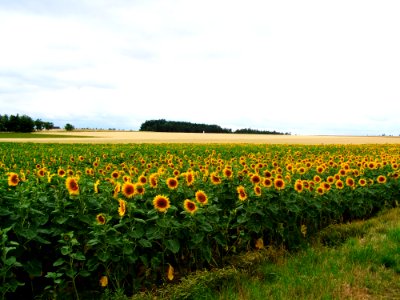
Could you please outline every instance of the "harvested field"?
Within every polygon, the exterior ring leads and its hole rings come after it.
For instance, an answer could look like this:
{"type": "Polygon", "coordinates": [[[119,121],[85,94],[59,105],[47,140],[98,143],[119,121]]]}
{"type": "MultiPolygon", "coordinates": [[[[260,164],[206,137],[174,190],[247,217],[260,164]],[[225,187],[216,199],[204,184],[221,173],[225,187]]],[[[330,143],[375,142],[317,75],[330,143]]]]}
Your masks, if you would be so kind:
{"type": "MultiPolygon", "coordinates": [[[[0,142],[26,142],[49,143],[244,143],[267,144],[308,144],[312,145],[325,144],[400,144],[400,137],[386,136],[326,136],[270,135],[242,134],[185,133],[144,132],[132,131],[77,131],[71,132],[57,131],[56,133],[60,135],[66,135],[66,138],[51,138],[47,139],[42,137],[37,139],[33,138],[26,139],[24,138],[5,138],[0,140],[0,142]],[[70,135],[81,136],[80,138],[68,137],[70,135]]],[[[55,132],[34,133],[38,135],[54,134],[55,132]]]]}

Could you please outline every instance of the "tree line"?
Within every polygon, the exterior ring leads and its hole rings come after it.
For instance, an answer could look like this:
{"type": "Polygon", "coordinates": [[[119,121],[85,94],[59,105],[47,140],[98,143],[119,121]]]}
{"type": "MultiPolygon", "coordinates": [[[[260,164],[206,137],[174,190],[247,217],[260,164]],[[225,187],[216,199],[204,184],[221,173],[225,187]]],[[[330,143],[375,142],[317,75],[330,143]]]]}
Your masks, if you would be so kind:
{"type": "Polygon", "coordinates": [[[211,133],[227,133],[262,134],[278,134],[280,135],[285,134],[290,135],[290,133],[281,133],[276,131],[272,131],[258,130],[248,128],[244,129],[239,129],[234,131],[228,128],[223,128],[218,125],[200,124],[182,121],[168,121],[164,119],[157,120],[148,120],[141,124],[139,131],[167,132],[173,132],[196,133],[200,133],[204,132],[211,133]]]}
{"type": "Polygon", "coordinates": [[[4,114],[6,115],[0,115],[0,132],[22,132],[26,133],[36,131],[40,131],[44,129],[48,130],[55,128],[53,122],[46,122],[39,119],[34,120],[30,117],[26,115],[10,115],[4,114]]]}

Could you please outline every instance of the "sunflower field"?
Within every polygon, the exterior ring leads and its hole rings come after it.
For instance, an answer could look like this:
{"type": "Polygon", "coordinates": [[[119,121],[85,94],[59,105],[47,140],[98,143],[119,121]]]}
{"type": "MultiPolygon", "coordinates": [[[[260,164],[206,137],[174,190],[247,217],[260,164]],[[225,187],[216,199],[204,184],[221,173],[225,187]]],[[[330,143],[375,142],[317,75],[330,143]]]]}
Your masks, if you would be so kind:
{"type": "Polygon", "coordinates": [[[23,295],[27,298],[40,297],[56,298],[58,294],[67,297],[101,296],[107,291],[123,290],[127,296],[163,283],[177,281],[182,276],[196,270],[223,266],[227,259],[238,253],[271,245],[295,249],[320,229],[334,223],[369,217],[386,207],[397,206],[400,194],[400,148],[395,145],[297,145],[203,144],[116,144],[112,145],[8,143],[0,143],[0,206],[1,228],[0,292],[3,298],[9,295],[23,295]]]}

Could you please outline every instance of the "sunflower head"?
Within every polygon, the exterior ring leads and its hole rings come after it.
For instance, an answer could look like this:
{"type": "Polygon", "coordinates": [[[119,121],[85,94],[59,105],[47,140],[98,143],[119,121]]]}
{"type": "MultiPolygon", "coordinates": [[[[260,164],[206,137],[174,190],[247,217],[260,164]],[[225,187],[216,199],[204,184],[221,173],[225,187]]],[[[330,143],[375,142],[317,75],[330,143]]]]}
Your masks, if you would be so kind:
{"type": "Polygon", "coordinates": [[[104,214],[101,213],[96,216],[96,220],[98,224],[103,225],[106,223],[106,218],[104,214]]]}
{"type": "Polygon", "coordinates": [[[194,214],[197,210],[198,208],[195,202],[188,199],[184,200],[184,205],[183,203],[185,211],[190,212],[188,213],[194,214]]]}
{"type": "Polygon", "coordinates": [[[386,179],[387,180],[385,176],[383,175],[379,175],[377,178],[377,182],[381,184],[382,184],[386,183],[386,179]]]}
{"type": "Polygon", "coordinates": [[[303,191],[304,185],[303,187],[303,182],[300,180],[296,180],[296,181],[294,185],[294,189],[299,193],[301,193],[303,191]]]}
{"type": "Polygon", "coordinates": [[[107,287],[108,283],[108,277],[106,276],[102,276],[99,281],[100,286],[103,287],[107,287]]]}
{"type": "Polygon", "coordinates": [[[335,184],[337,189],[343,189],[344,185],[343,181],[340,179],[338,180],[337,180],[335,184]]]}
{"type": "Polygon", "coordinates": [[[153,201],[153,205],[156,210],[162,213],[165,213],[170,207],[170,203],[169,198],[163,195],[158,195],[154,197],[153,201]]]}
{"type": "Polygon", "coordinates": [[[257,174],[253,174],[251,177],[251,182],[254,184],[259,184],[261,181],[261,177],[257,174]]]}
{"type": "Polygon", "coordinates": [[[172,190],[177,188],[178,186],[178,180],[176,178],[172,177],[171,177],[169,178],[168,178],[166,182],[168,187],[168,188],[172,190]]]}
{"type": "Polygon", "coordinates": [[[194,173],[190,171],[191,172],[187,172],[185,177],[187,186],[189,186],[193,185],[194,181],[195,181],[194,174],[194,173]]]}
{"type": "Polygon", "coordinates": [[[212,184],[217,185],[221,183],[221,179],[216,172],[212,172],[210,175],[210,177],[212,184]]]}
{"type": "Polygon", "coordinates": [[[137,194],[142,195],[145,193],[145,189],[142,183],[136,183],[135,185],[135,189],[137,194]]]}
{"type": "Polygon", "coordinates": [[[255,185],[253,189],[256,196],[261,196],[262,191],[260,186],[259,185],[255,185]]]}
{"type": "Polygon", "coordinates": [[[240,201],[245,201],[247,198],[247,194],[244,187],[242,186],[238,186],[237,189],[238,197],[240,201]]]}
{"type": "Polygon", "coordinates": [[[364,178],[360,178],[358,182],[359,185],[363,187],[367,184],[367,182],[364,178]]]}
{"type": "Polygon", "coordinates": [[[353,178],[351,177],[347,177],[345,183],[346,181],[346,185],[350,187],[355,187],[355,182],[353,178]]]}
{"type": "Polygon", "coordinates": [[[119,204],[118,212],[121,217],[123,217],[125,215],[126,211],[126,201],[125,201],[121,199],[118,200],[119,204]]]}
{"type": "Polygon", "coordinates": [[[276,178],[274,181],[274,186],[276,190],[283,190],[285,188],[285,184],[284,180],[280,178],[276,178]]]}
{"type": "Polygon", "coordinates": [[[149,177],[149,182],[151,187],[153,188],[157,188],[158,182],[158,174],[156,173],[152,174],[149,177]]]}
{"type": "Polygon", "coordinates": [[[200,190],[198,190],[195,194],[196,200],[202,205],[206,205],[208,202],[208,197],[205,193],[204,191],[200,190]]]}
{"type": "Polygon", "coordinates": [[[13,172],[10,172],[8,175],[8,185],[11,186],[17,186],[20,181],[18,174],[13,172]]]}
{"type": "Polygon", "coordinates": [[[79,187],[77,179],[73,177],[68,177],[65,183],[66,185],[66,187],[70,195],[79,195],[79,187]]]}
{"type": "Polygon", "coordinates": [[[135,194],[135,185],[133,183],[129,182],[125,182],[122,187],[122,191],[123,195],[127,198],[132,198],[135,194]]]}

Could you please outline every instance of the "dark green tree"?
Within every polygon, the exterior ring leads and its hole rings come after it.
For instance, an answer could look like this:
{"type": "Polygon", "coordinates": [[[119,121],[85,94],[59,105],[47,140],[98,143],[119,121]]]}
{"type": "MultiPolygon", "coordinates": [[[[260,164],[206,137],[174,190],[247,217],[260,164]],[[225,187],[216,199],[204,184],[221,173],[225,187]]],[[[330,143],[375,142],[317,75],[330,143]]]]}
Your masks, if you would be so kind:
{"type": "Polygon", "coordinates": [[[66,131],[73,131],[75,128],[72,124],[68,123],[67,123],[64,128],[66,131]]]}

